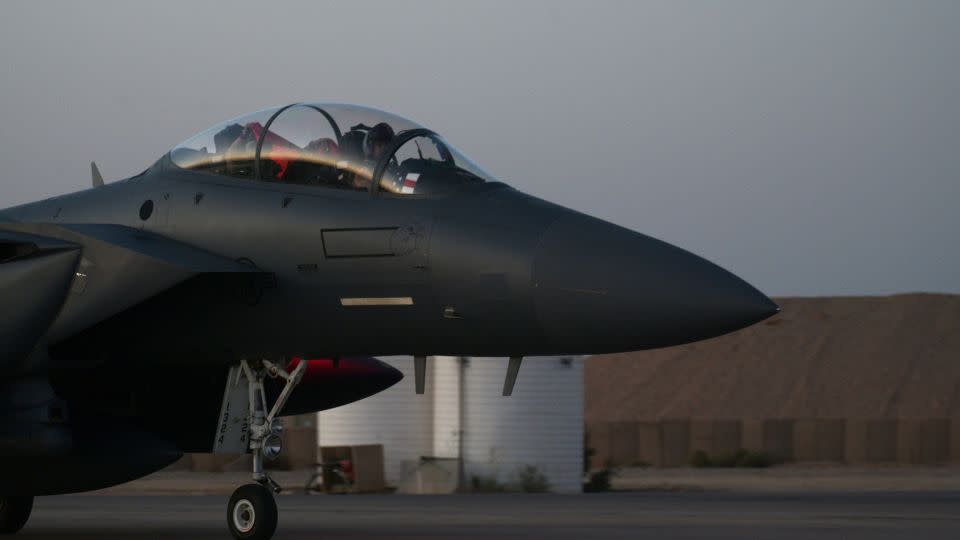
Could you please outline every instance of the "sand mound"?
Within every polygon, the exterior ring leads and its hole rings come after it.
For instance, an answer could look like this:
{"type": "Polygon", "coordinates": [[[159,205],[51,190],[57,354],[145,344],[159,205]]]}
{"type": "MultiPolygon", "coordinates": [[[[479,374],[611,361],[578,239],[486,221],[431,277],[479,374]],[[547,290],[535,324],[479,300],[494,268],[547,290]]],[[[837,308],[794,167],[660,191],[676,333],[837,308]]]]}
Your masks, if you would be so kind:
{"type": "Polygon", "coordinates": [[[881,297],[779,298],[783,313],[743,331],[704,342],[660,350],[591,357],[586,363],[586,417],[587,423],[675,418],[913,418],[960,417],[960,295],[909,294],[881,297]]]}

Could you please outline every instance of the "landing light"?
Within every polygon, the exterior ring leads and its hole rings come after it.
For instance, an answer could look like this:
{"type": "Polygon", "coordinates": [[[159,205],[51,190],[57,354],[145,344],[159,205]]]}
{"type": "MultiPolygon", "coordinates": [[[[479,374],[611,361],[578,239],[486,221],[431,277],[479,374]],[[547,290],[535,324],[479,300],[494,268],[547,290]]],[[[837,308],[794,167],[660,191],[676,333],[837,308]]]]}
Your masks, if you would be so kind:
{"type": "Polygon", "coordinates": [[[268,460],[271,461],[275,460],[282,453],[282,438],[278,435],[272,434],[267,436],[263,443],[262,452],[263,457],[268,460]]]}

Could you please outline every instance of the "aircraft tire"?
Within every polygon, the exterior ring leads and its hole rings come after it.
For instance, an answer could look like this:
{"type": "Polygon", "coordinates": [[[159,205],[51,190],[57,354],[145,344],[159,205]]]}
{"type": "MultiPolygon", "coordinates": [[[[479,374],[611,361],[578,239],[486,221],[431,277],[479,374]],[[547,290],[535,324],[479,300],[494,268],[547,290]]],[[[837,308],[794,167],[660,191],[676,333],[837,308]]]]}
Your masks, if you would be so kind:
{"type": "Polygon", "coordinates": [[[20,530],[27,522],[30,516],[32,510],[34,497],[30,496],[11,496],[7,497],[0,497],[0,534],[14,534],[20,530]]]}
{"type": "Polygon", "coordinates": [[[269,540],[273,535],[276,529],[278,521],[278,513],[276,503],[272,494],[267,488],[259,484],[247,484],[235,490],[229,501],[227,512],[227,523],[233,537],[239,540],[269,540]]]}

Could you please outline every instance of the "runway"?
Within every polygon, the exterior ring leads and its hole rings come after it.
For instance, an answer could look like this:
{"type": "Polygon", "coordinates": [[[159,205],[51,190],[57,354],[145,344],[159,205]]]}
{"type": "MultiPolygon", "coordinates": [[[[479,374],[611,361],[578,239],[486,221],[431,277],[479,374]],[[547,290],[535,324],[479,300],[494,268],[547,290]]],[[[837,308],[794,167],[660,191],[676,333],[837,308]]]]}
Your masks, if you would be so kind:
{"type": "MultiPolygon", "coordinates": [[[[960,492],[840,494],[809,493],[755,494],[712,492],[647,492],[573,495],[524,495],[518,494],[427,496],[370,495],[352,496],[316,496],[294,495],[278,497],[281,518],[276,540],[317,539],[469,539],[512,538],[516,539],[659,538],[810,538],[823,539],[960,538],[960,492]]],[[[185,540],[230,538],[225,526],[226,498],[211,496],[121,496],[79,495],[38,498],[30,521],[19,537],[34,539],[170,539],[185,540]]]]}

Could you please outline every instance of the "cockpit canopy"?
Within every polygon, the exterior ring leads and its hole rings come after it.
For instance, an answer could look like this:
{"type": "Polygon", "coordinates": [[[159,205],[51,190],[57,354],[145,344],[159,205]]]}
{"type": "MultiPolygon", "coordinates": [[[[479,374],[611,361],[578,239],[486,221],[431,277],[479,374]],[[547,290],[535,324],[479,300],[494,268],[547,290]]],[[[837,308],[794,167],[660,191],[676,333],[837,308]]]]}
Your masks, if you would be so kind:
{"type": "Polygon", "coordinates": [[[284,107],[265,109],[219,124],[183,142],[170,152],[171,161],[180,168],[216,175],[267,182],[277,182],[400,195],[432,195],[448,193],[469,185],[495,181],[493,177],[435,133],[403,118],[371,108],[340,104],[295,104],[284,107]]]}

